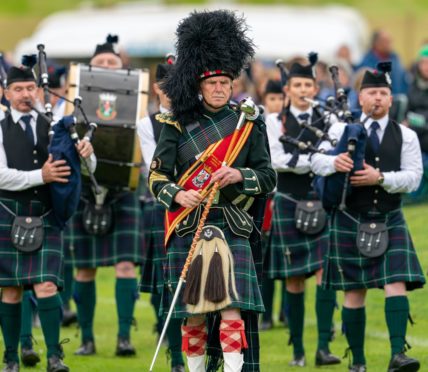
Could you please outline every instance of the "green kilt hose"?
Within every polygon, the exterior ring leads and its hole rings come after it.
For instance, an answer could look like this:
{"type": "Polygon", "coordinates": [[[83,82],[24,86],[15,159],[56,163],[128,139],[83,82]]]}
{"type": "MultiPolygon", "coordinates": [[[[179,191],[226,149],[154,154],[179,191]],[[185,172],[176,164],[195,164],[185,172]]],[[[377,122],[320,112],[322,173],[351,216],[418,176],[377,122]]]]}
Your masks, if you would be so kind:
{"type": "MultiPolygon", "coordinates": [[[[249,240],[238,236],[232,233],[224,216],[221,208],[213,206],[210,210],[205,226],[212,225],[216,226],[222,230],[224,234],[234,259],[234,269],[236,286],[238,298],[234,298],[233,293],[229,293],[233,302],[228,306],[231,308],[238,308],[242,310],[250,310],[258,312],[264,312],[264,307],[259,287],[250,245],[249,240]]],[[[178,237],[175,233],[171,238],[168,246],[167,255],[167,261],[165,267],[165,273],[166,283],[163,292],[162,299],[161,312],[167,313],[174,294],[192,242],[194,233],[190,233],[182,237],[178,237]]],[[[173,312],[172,317],[177,318],[184,318],[192,315],[186,311],[186,305],[182,300],[182,290],[173,312]]]]}
{"type": "MultiPolygon", "coordinates": [[[[271,279],[280,279],[298,276],[304,276],[308,277],[314,274],[318,270],[322,268],[324,256],[327,250],[329,242],[329,230],[327,226],[319,233],[315,235],[310,235],[300,232],[296,227],[295,217],[296,204],[287,198],[282,194],[276,191],[273,201],[273,206],[272,223],[265,262],[266,276],[271,279]]],[[[307,198],[313,200],[313,196],[307,198]]]]}
{"type": "MultiPolygon", "coordinates": [[[[44,228],[44,241],[41,249],[33,253],[21,253],[12,245],[10,234],[14,217],[0,205],[0,287],[20,286],[31,288],[34,284],[46,282],[53,282],[58,288],[62,288],[63,284],[63,270],[62,233],[52,222],[50,215],[43,218],[44,228]]],[[[39,216],[43,215],[45,211],[42,203],[38,201],[32,201],[25,205],[14,200],[1,198],[0,201],[18,216],[39,216]]]]}
{"type": "Polygon", "coordinates": [[[356,246],[357,224],[344,214],[339,211],[334,212],[331,219],[331,243],[324,262],[323,285],[327,288],[346,291],[354,289],[371,288],[381,288],[385,285],[397,282],[405,282],[407,290],[421,288],[426,282],[401,210],[397,209],[385,214],[380,214],[372,216],[365,214],[349,213],[361,223],[374,221],[387,223],[389,237],[389,245],[384,255],[376,258],[368,258],[360,254],[356,246]]]}
{"type": "Polygon", "coordinates": [[[128,193],[113,204],[113,220],[114,224],[111,232],[102,236],[97,236],[89,234],[84,230],[82,219],[84,204],[82,201],[75,215],[74,215],[66,233],[65,254],[66,263],[70,263],[77,268],[93,268],[105,266],[113,266],[120,262],[129,261],[139,265],[143,259],[143,221],[138,192],[128,193]]]}
{"type": "Polygon", "coordinates": [[[161,294],[164,286],[164,265],[166,258],[166,252],[164,244],[164,224],[165,208],[159,203],[153,200],[145,203],[143,208],[144,210],[144,229],[145,233],[144,240],[144,252],[141,264],[141,274],[140,291],[156,294],[161,294]]]}

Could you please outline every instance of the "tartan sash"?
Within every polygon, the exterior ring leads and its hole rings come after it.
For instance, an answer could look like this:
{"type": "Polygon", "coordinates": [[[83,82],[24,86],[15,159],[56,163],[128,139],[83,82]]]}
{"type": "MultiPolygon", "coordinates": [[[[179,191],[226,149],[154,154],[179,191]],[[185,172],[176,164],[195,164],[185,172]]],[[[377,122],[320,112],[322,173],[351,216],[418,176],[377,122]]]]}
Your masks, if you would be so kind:
{"type": "MultiPolygon", "coordinates": [[[[206,197],[209,193],[213,184],[210,182],[211,178],[211,174],[221,167],[224,160],[226,160],[228,166],[233,164],[240,152],[249,136],[253,127],[253,123],[249,122],[242,127],[238,133],[238,137],[232,150],[229,159],[225,159],[226,154],[233,135],[233,133],[218,141],[210,145],[187,171],[183,174],[177,184],[186,190],[194,189],[192,190],[201,191],[201,196],[206,197]]],[[[165,247],[168,241],[176,226],[196,208],[187,208],[181,207],[173,212],[167,211],[165,215],[165,247]]]]}

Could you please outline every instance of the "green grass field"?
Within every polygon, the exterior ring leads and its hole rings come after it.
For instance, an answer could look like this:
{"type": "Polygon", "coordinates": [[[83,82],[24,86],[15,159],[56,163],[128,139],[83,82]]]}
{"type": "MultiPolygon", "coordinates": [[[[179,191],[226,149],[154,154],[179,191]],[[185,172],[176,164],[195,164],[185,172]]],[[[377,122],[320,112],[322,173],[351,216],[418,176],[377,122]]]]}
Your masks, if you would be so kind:
{"type": "MultiPolygon", "coordinates": [[[[143,294],[137,304],[135,315],[138,323],[138,330],[132,329],[132,339],[138,353],[135,358],[121,359],[114,356],[117,327],[117,320],[114,296],[114,272],[110,269],[101,269],[98,274],[97,286],[98,300],[95,324],[97,356],[91,357],[76,357],[72,354],[79,345],[79,339],[76,328],[62,329],[62,338],[70,338],[70,343],[64,345],[66,356],[65,361],[73,371],[112,371],[148,371],[151,359],[155,349],[156,336],[153,332],[154,314],[147,294],[143,294]]],[[[366,351],[369,371],[385,371],[388,363],[390,352],[387,330],[384,319],[384,310],[383,291],[371,290],[367,302],[366,351]]],[[[411,312],[416,324],[408,329],[408,340],[412,347],[410,355],[418,358],[422,364],[422,371],[428,370],[428,316],[428,288],[410,294],[411,312]]],[[[263,372],[285,371],[291,356],[291,347],[287,346],[288,332],[278,324],[273,330],[261,334],[261,364],[263,372]]],[[[426,214],[428,205],[406,207],[405,211],[423,269],[428,270],[428,250],[426,214]]],[[[310,279],[308,283],[306,300],[305,343],[308,366],[304,371],[320,371],[314,367],[314,357],[316,345],[316,323],[314,307],[314,280],[310,279]]],[[[340,311],[335,311],[336,339],[330,346],[335,354],[342,356],[346,347],[345,337],[340,333],[340,311]]],[[[154,371],[169,371],[164,348],[162,349],[154,371]]],[[[44,343],[40,329],[36,329],[34,333],[37,342],[36,349],[44,354],[44,343]]],[[[347,371],[347,360],[343,360],[340,366],[322,369],[338,371],[347,371]]],[[[32,371],[45,370],[45,360],[42,364],[32,371]]],[[[276,301],[276,309],[280,308],[278,295],[276,301]]],[[[340,305],[342,297],[340,292],[338,298],[340,305]]]]}

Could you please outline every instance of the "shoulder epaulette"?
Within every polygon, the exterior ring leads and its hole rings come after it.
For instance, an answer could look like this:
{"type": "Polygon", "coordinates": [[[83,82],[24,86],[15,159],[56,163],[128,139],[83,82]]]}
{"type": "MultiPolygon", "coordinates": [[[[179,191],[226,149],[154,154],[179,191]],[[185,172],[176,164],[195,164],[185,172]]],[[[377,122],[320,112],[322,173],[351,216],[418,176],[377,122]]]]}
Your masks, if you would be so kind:
{"type": "Polygon", "coordinates": [[[182,130],[181,127],[178,121],[175,120],[174,121],[171,113],[160,113],[155,116],[155,119],[161,123],[168,124],[174,126],[181,134],[182,130]]]}

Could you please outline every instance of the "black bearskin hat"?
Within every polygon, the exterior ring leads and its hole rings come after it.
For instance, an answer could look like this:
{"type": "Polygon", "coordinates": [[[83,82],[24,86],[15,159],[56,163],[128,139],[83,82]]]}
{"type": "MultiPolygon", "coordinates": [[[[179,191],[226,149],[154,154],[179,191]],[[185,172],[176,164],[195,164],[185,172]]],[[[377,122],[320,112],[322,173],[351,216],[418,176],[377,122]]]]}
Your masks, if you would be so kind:
{"type": "Polygon", "coordinates": [[[300,77],[307,78],[315,80],[316,79],[314,67],[318,60],[318,56],[316,52],[311,52],[308,56],[309,64],[307,65],[302,65],[299,63],[293,63],[290,69],[289,73],[288,78],[296,77],[300,77]]]}
{"type": "Polygon", "coordinates": [[[377,64],[377,69],[372,71],[368,70],[364,74],[360,89],[361,90],[365,88],[382,87],[386,87],[391,89],[391,79],[389,74],[392,68],[392,64],[389,60],[385,62],[381,62],[377,64]]]}
{"type": "Polygon", "coordinates": [[[171,107],[174,117],[182,124],[188,124],[196,118],[202,107],[198,96],[200,80],[213,76],[225,75],[234,78],[238,77],[244,66],[251,60],[255,53],[253,42],[246,36],[247,26],[243,17],[237,16],[234,12],[226,10],[194,12],[180,22],[176,32],[177,39],[176,46],[177,60],[161,87],[171,100],[171,107]]]}

